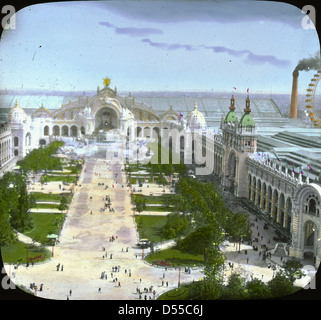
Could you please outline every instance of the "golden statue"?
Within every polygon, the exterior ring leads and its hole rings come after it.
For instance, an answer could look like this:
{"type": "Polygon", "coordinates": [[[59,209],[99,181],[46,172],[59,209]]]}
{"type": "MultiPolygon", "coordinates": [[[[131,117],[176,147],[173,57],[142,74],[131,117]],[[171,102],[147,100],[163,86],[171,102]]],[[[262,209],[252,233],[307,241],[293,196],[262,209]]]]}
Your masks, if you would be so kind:
{"type": "Polygon", "coordinates": [[[111,81],[111,79],[107,77],[103,79],[104,86],[107,87],[108,87],[111,81]]]}

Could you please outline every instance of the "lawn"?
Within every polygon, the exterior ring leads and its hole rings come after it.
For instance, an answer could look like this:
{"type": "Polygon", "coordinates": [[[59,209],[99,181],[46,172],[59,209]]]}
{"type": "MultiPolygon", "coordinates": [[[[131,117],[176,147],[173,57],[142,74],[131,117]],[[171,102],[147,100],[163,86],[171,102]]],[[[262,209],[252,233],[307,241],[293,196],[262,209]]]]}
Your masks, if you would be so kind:
{"type": "Polygon", "coordinates": [[[165,202],[163,201],[169,200],[174,201],[174,200],[179,198],[180,197],[176,194],[167,194],[159,196],[147,196],[139,194],[132,194],[132,202],[135,202],[135,199],[142,196],[145,201],[146,205],[151,204],[162,204],[165,202]]]}
{"type": "Polygon", "coordinates": [[[174,248],[170,248],[168,249],[162,250],[155,252],[151,254],[146,257],[146,261],[152,264],[157,265],[165,265],[173,267],[179,267],[177,266],[186,267],[191,267],[200,266],[204,265],[204,254],[193,254],[186,252],[181,251],[174,248]]]}
{"type": "Polygon", "coordinates": [[[76,183],[77,181],[77,176],[63,175],[45,175],[41,177],[42,181],[50,182],[61,181],[61,182],[76,183]]]}
{"type": "Polygon", "coordinates": [[[50,213],[30,213],[34,226],[34,227],[30,232],[26,233],[27,236],[44,245],[48,245],[52,243],[47,237],[48,234],[59,234],[60,229],[63,223],[65,216],[64,214],[50,213]]]}
{"type": "Polygon", "coordinates": [[[157,206],[146,206],[142,211],[142,212],[146,211],[157,212],[176,212],[176,208],[174,207],[157,206]]]}
{"type": "Polygon", "coordinates": [[[163,294],[159,296],[157,300],[187,300],[189,297],[189,291],[188,286],[184,285],[175,289],[168,291],[163,294]]]}
{"type": "Polygon", "coordinates": [[[51,257],[51,251],[43,247],[39,247],[32,245],[27,245],[22,242],[16,241],[1,247],[2,260],[6,263],[26,263],[28,257],[29,262],[33,261],[36,262],[43,261],[51,257]]]}
{"type": "Polygon", "coordinates": [[[40,209],[59,209],[60,203],[55,204],[51,203],[50,204],[48,203],[36,203],[33,207],[33,208],[40,209]]]}
{"type": "Polygon", "coordinates": [[[135,221],[137,225],[139,231],[139,235],[140,239],[148,239],[153,243],[160,242],[164,240],[162,236],[163,228],[165,225],[167,221],[167,217],[165,216],[142,215],[141,215],[139,215],[135,217],[135,221]]]}
{"type": "Polygon", "coordinates": [[[69,203],[70,203],[72,199],[72,193],[61,193],[57,194],[49,193],[34,192],[30,193],[34,198],[37,201],[49,201],[47,202],[56,201],[60,201],[64,196],[66,199],[68,204],[69,203]]]}

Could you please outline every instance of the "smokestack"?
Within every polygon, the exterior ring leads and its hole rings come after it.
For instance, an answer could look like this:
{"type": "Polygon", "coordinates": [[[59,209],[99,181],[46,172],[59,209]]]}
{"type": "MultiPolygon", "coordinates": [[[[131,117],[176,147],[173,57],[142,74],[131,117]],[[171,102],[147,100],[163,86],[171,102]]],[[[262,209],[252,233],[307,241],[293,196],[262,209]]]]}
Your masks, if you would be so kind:
{"type": "Polygon", "coordinates": [[[292,92],[291,96],[290,113],[290,118],[295,119],[297,119],[297,110],[298,86],[298,80],[299,72],[296,70],[294,70],[293,73],[292,92]]]}

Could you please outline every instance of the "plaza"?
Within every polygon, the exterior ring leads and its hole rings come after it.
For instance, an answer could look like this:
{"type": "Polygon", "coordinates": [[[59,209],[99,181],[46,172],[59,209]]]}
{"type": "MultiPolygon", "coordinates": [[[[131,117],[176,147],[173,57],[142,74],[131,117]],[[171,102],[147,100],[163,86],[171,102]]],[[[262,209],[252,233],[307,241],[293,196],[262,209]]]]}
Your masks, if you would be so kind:
{"type": "MultiPolygon", "coordinates": [[[[104,300],[131,300],[156,299],[163,293],[184,284],[204,279],[202,267],[191,268],[191,272],[186,272],[183,267],[161,267],[144,262],[144,257],[149,254],[150,249],[142,249],[138,247],[139,237],[134,215],[138,214],[134,210],[130,195],[136,185],[128,186],[122,158],[107,159],[96,154],[90,154],[86,158],[78,183],[75,187],[73,199],[67,212],[63,227],[55,246],[51,248],[52,256],[48,261],[27,266],[23,264],[17,266],[5,264],[6,271],[13,282],[31,294],[47,299],[104,300]],[[110,205],[113,211],[105,210],[106,197],[110,198],[110,205]]],[[[274,248],[276,243],[273,239],[273,228],[265,229],[264,222],[251,214],[252,235],[260,240],[252,245],[242,244],[239,252],[238,244],[225,241],[221,247],[226,257],[223,280],[227,282],[229,276],[234,273],[238,273],[247,280],[256,278],[266,282],[271,279],[282,264],[282,258],[275,256],[263,261],[260,252],[261,245],[268,244],[268,248],[274,248]],[[253,250],[254,244],[260,249],[253,250]]],[[[170,187],[161,187],[157,184],[147,183],[138,188],[143,194],[171,193],[170,187]]],[[[51,182],[46,185],[34,184],[30,188],[44,192],[59,192],[59,183],[51,182]]],[[[305,286],[313,276],[306,276],[296,280],[296,286],[305,286]]],[[[174,240],[156,244],[157,250],[173,245],[174,240]]],[[[163,214],[165,213],[143,212],[142,214],[163,214]]],[[[21,241],[29,241],[25,236],[21,241]]]]}

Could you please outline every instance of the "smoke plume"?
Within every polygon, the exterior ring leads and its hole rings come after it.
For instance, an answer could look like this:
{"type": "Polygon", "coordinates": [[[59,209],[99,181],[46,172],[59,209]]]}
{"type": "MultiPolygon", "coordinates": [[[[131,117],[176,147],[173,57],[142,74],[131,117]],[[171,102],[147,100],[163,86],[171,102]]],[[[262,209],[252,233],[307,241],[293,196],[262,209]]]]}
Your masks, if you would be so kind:
{"type": "Polygon", "coordinates": [[[305,70],[303,71],[316,70],[320,70],[321,68],[321,61],[318,55],[314,57],[310,58],[305,58],[299,61],[294,71],[300,71],[305,70]]]}

